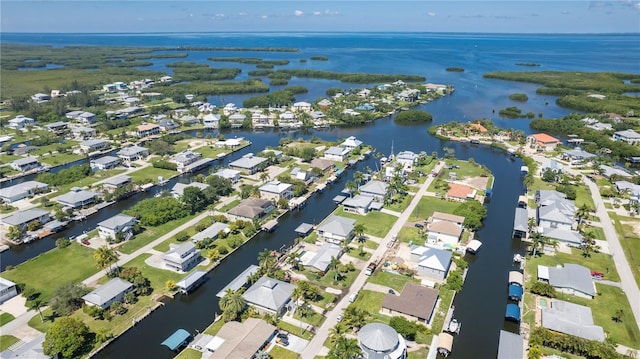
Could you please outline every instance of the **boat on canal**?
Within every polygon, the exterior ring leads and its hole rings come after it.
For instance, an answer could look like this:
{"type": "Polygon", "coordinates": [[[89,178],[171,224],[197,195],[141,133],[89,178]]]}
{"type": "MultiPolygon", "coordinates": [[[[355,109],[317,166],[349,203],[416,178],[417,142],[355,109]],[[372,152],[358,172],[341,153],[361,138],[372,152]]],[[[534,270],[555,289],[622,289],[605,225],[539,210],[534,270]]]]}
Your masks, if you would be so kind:
{"type": "Polygon", "coordinates": [[[456,318],[452,319],[448,326],[447,331],[451,333],[459,334],[459,333],[461,329],[461,324],[456,318]]]}

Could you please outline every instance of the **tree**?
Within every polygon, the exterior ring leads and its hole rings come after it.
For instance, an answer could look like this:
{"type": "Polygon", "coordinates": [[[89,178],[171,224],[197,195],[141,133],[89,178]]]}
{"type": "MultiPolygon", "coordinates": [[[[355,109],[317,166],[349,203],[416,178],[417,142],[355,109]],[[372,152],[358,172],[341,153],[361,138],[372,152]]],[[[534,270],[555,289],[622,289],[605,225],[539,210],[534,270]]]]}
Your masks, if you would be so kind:
{"type": "Polygon", "coordinates": [[[353,231],[356,237],[356,240],[360,243],[364,243],[365,240],[366,242],[366,238],[362,235],[364,235],[365,229],[364,224],[360,223],[356,223],[353,229],[353,231]]]}
{"type": "Polygon", "coordinates": [[[358,186],[359,189],[360,184],[364,181],[364,177],[365,177],[363,173],[359,171],[356,171],[354,174],[354,180],[358,186]]]}
{"type": "Polygon", "coordinates": [[[7,232],[6,233],[7,238],[10,239],[14,240],[20,238],[22,235],[22,231],[20,228],[20,227],[13,225],[15,226],[10,226],[7,232]]]}
{"type": "Polygon", "coordinates": [[[532,257],[535,257],[537,253],[538,249],[542,248],[545,245],[549,243],[549,238],[536,231],[530,236],[530,238],[532,242],[531,248],[532,246],[532,257]]]}
{"type": "Polygon", "coordinates": [[[393,316],[390,321],[388,325],[395,329],[397,333],[401,335],[407,339],[412,341],[415,340],[415,337],[418,330],[418,325],[416,322],[410,321],[403,317],[397,316],[393,316]]]}
{"type": "Polygon", "coordinates": [[[339,259],[333,256],[332,256],[330,260],[329,267],[332,271],[333,269],[335,273],[334,276],[334,280],[337,281],[338,281],[340,277],[339,276],[340,274],[338,270],[340,263],[339,259]]]}
{"type": "Polygon", "coordinates": [[[265,249],[258,254],[258,261],[259,265],[263,270],[264,272],[268,273],[272,272],[275,268],[276,263],[276,259],[273,254],[271,250],[265,248],[265,249]]]}
{"type": "Polygon", "coordinates": [[[550,283],[538,281],[533,284],[531,288],[531,292],[535,294],[545,296],[551,298],[555,298],[556,296],[556,290],[550,283]]]}
{"type": "Polygon", "coordinates": [[[240,317],[240,316],[245,309],[247,304],[245,299],[240,291],[235,291],[228,289],[225,293],[225,295],[220,299],[219,304],[220,309],[223,311],[223,317],[226,322],[230,321],[235,320],[240,317]]]}
{"type": "Polygon", "coordinates": [[[113,263],[117,262],[119,255],[116,250],[105,245],[98,248],[93,254],[95,260],[98,268],[104,269],[107,274],[108,274],[112,271],[112,267],[113,263]]]}
{"type": "Polygon", "coordinates": [[[288,256],[287,260],[287,264],[291,265],[291,267],[295,270],[299,270],[300,266],[300,262],[301,254],[300,252],[293,252],[288,256]]]}
{"type": "Polygon", "coordinates": [[[259,179],[264,182],[268,181],[270,178],[270,176],[268,172],[264,172],[260,174],[259,179]]]}
{"type": "Polygon", "coordinates": [[[44,341],[42,345],[44,354],[51,356],[59,355],[63,358],[70,358],[78,356],[90,343],[87,342],[89,331],[89,327],[77,319],[68,317],[64,317],[56,320],[46,333],[44,341]]]}
{"type": "Polygon", "coordinates": [[[616,323],[620,323],[622,322],[622,318],[624,314],[624,311],[621,309],[617,309],[615,312],[614,317],[613,315],[612,320],[616,322],[616,323]]]}
{"type": "Polygon", "coordinates": [[[345,187],[348,191],[349,189],[350,197],[354,197],[353,196],[356,191],[358,186],[357,185],[354,181],[347,181],[345,185],[345,187]]]}
{"type": "Polygon", "coordinates": [[[528,359],[538,359],[542,358],[543,354],[543,353],[538,346],[534,345],[532,346],[530,346],[529,349],[527,356],[528,359]]]}
{"type": "Polygon", "coordinates": [[[54,294],[49,303],[52,310],[57,314],[63,316],[71,315],[73,312],[81,307],[83,303],[82,297],[91,291],[83,285],[79,284],[68,283],[60,286],[55,290],[54,294]]]}
{"type": "Polygon", "coordinates": [[[336,338],[334,346],[329,352],[327,356],[328,359],[353,359],[358,358],[362,355],[362,351],[360,348],[356,339],[348,339],[343,336],[336,338]]]}
{"type": "Polygon", "coordinates": [[[282,209],[287,209],[289,206],[289,201],[288,199],[283,197],[284,198],[280,198],[277,202],[277,206],[282,209]]]}
{"type": "Polygon", "coordinates": [[[176,282],[172,280],[167,280],[165,283],[165,289],[168,291],[173,291],[176,287],[176,282]]]}
{"type": "Polygon", "coordinates": [[[191,214],[194,214],[201,211],[208,205],[206,197],[201,189],[192,186],[184,188],[183,194],[180,199],[183,205],[187,207],[191,214]]]}

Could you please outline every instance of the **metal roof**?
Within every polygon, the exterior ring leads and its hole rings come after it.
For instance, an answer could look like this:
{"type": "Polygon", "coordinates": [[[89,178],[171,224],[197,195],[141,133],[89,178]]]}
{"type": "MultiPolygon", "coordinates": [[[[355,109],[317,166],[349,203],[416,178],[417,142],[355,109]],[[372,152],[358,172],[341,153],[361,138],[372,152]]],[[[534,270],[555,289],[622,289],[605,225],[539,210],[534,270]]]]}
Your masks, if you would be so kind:
{"type": "Polygon", "coordinates": [[[182,329],[177,329],[171,336],[164,340],[161,344],[167,346],[170,350],[175,350],[183,344],[191,335],[186,330],[182,329]]]}
{"type": "Polygon", "coordinates": [[[290,299],[294,289],[295,289],[295,285],[265,276],[263,276],[246,291],[243,296],[248,303],[276,312],[280,310],[290,299]]]}
{"type": "Polygon", "coordinates": [[[549,283],[556,288],[569,288],[594,297],[596,293],[590,271],[589,269],[583,266],[576,264],[567,263],[562,267],[549,267],[549,283]]]}
{"type": "Polygon", "coordinates": [[[391,326],[381,323],[369,323],[362,327],[359,331],[357,335],[358,340],[362,346],[373,351],[380,352],[384,352],[393,351],[398,346],[399,342],[398,334],[391,326]]]}
{"type": "Polygon", "coordinates": [[[500,330],[499,345],[497,359],[506,359],[523,358],[523,337],[517,334],[516,334],[502,330],[500,330]]]}
{"type": "Polygon", "coordinates": [[[105,284],[97,288],[88,294],[82,297],[82,299],[95,305],[102,306],[120,294],[128,290],[133,287],[133,284],[125,280],[118,278],[114,278],[105,284]]]}
{"type": "Polygon", "coordinates": [[[555,299],[551,299],[551,307],[542,308],[542,326],[548,329],[555,331],[580,337],[585,339],[592,340],[604,341],[605,337],[604,332],[602,327],[594,325],[592,313],[591,309],[588,307],[555,299]]]}
{"type": "Polygon", "coordinates": [[[345,237],[349,236],[353,229],[356,221],[353,219],[334,215],[330,215],[318,228],[318,231],[330,233],[335,234],[339,236],[345,237]]]}

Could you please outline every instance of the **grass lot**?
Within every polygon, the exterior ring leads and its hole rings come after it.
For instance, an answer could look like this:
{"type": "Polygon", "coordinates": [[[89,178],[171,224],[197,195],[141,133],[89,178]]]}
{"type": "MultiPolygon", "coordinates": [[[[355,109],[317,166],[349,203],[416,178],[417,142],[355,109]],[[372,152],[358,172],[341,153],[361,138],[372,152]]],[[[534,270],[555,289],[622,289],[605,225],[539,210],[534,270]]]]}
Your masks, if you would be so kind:
{"type": "Polygon", "coordinates": [[[440,333],[444,324],[445,316],[451,304],[454,295],[454,291],[442,288],[439,288],[440,302],[437,312],[432,322],[431,329],[431,333],[440,333]]]}
{"type": "Polygon", "coordinates": [[[569,263],[579,264],[588,268],[593,271],[597,271],[605,274],[605,279],[616,282],[621,281],[617,272],[611,255],[603,253],[592,253],[590,257],[585,258],[582,254],[582,250],[571,248],[572,254],[561,253],[557,253],[553,256],[545,255],[536,256],[536,258],[531,258],[526,262],[527,272],[531,274],[531,278],[535,281],[535,273],[537,273],[537,265],[543,265],[553,267],[560,264],[569,263]]]}
{"type": "Polygon", "coordinates": [[[8,313],[1,313],[0,316],[0,326],[2,326],[11,321],[15,319],[15,318],[12,314],[8,313]]]}
{"type": "Polygon", "coordinates": [[[50,299],[56,288],[63,284],[71,282],[78,283],[99,271],[93,258],[93,250],[73,242],[68,248],[60,249],[57,248],[42,254],[15,267],[14,269],[3,272],[3,277],[17,283],[25,283],[27,287],[31,287],[40,292],[43,299],[46,300],[50,299]]]}
{"type": "Polygon", "coordinates": [[[274,346],[269,353],[270,354],[272,358],[285,359],[296,359],[300,356],[298,354],[294,352],[284,348],[280,346],[274,346]]]}
{"type": "Polygon", "coordinates": [[[315,301],[311,302],[311,304],[315,305],[322,308],[326,308],[335,301],[336,297],[336,295],[329,293],[325,291],[321,291],[320,294],[319,298],[315,301]]]}
{"type": "Polygon", "coordinates": [[[585,230],[585,232],[591,232],[595,235],[595,239],[600,240],[606,240],[604,232],[602,228],[600,227],[587,227],[585,230]]]}
{"type": "Polygon", "coordinates": [[[91,176],[82,179],[74,182],[63,185],[57,186],[58,190],[59,191],[46,195],[46,197],[51,198],[56,197],[69,192],[71,188],[76,187],[87,187],[92,185],[96,182],[115,176],[126,171],[127,170],[121,169],[109,169],[111,170],[106,170],[94,172],[91,176]]]}
{"type": "Polygon", "coordinates": [[[182,225],[195,217],[196,216],[190,216],[171,221],[156,227],[143,227],[146,229],[141,233],[137,235],[132,239],[126,242],[117,249],[123,253],[130,254],[157,239],[161,236],[182,225]]]}
{"type": "Polygon", "coordinates": [[[229,153],[232,151],[229,149],[222,148],[210,146],[203,146],[196,149],[195,152],[200,152],[203,156],[203,158],[208,158],[217,159],[219,154],[225,153],[229,153]]]}
{"type": "Polygon", "coordinates": [[[432,197],[424,196],[419,202],[414,211],[408,220],[413,222],[426,219],[430,217],[434,212],[453,213],[454,209],[459,205],[459,203],[445,200],[437,197],[432,197]]]}
{"type": "Polygon", "coordinates": [[[592,197],[591,193],[589,189],[586,185],[581,185],[579,186],[574,186],[576,189],[576,198],[575,202],[576,208],[579,208],[585,204],[591,209],[595,209],[595,204],[592,197]]]}
{"type": "Polygon", "coordinates": [[[421,348],[421,349],[414,351],[408,352],[407,359],[423,359],[427,357],[429,350],[426,348],[421,348]]]}
{"type": "Polygon", "coordinates": [[[313,231],[313,232],[304,238],[303,241],[307,243],[314,244],[316,243],[317,239],[317,232],[313,231]]]}
{"type": "Polygon", "coordinates": [[[414,196],[410,195],[404,195],[404,196],[401,201],[396,201],[388,206],[386,206],[386,209],[393,211],[400,212],[404,211],[409,205],[412,200],[414,196]]]}
{"type": "Polygon", "coordinates": [[[187,348],[182,351],[174,358],[177,359],[201,359],[203,355],[203,353],[197,350],[191,348],[187,348]]]}
{"type": "Polygon", "coordinates": [[[287,331],[292,334],[307,340],[309,340],[313,337],[312,333],[306,330],[307,325],[303,323],[301,328],[298,324],[298,326],[283,321],[279,321],[276,326],[280,329],[287,331]]]}
{"type": "Polygon", "coordinates": [[[216,335],[225,323],[224,320],[218,320],[205,329],[204,334],[215,335],[216,335]]]}
{"type": "Polygon", "coordinates": [[[3,335],[1,336],[0,337],[0,352],[7,350],[10,346],[18,342],[20,340],[19,339],[11,335],[3,335]]]}
{"type": "Polygon", "coordinates": [[[359,273],[358,270],[346,273],[339,281],[335,281],[335,270],[329,270],[324,276],[320,277],[317,272],[310,271],[305,269],[302,273],[313,283],[322,287],[331,287],[340,289],[343,288],[348,288],[353,282],[359,273]]]}
{"type": "Polygon", "coordinates": [[[400,293],[407,282],[418,283],[420,282],[415,278],[410,277],[402,275],[385,272],[378,272],[369,278],[369,282],[389,287],[400,293]]]}
{"type": "Polygon", "coordinates": [[[76,154],[70,153],[54,153],[53,155],[41,156],[39,157],[39,161],[48,165],[55,166],[75,161],[80,159],[84,157],[84,156],[76,154]]]}
{"type": "Polygon", "coordinates": [[[374,317],[374,321],[380,321],[388,324],[391,318],[391,317],[381,314],[380,313],[382,302],[387,293],[381,293],[381,292],[366,290],[361,290],[358,295],[357,299],[352,305],[356,306],[359,309],[361,309],[370,314],[374,317]]]}
{"type": "Polygon", "coordinates": [[[364,247],[369,249],[373,249],[374,250],[378,248],[379,245],[380,244],[372,240],[366,240],[364,244],[364,247]]]}
{"type": "Polygon", "coordinates": [[[324,322],[325,318],[323,315],[314,311],[309,315],[305,317],[301,317],[298,312],[297,310],[294,315],[295,319],[303,321],[305,323],[310,324],[316,327],[318,327],[324,322]]]}
{"type": "Polygon", "coordinates": [[[610,217],[614,219],[616,231],[621,245],[622,246],[636,281],[637,285],[640,286],[640,239],[634,231],[632,226],[628,224],[622,224],[621,221],[625,222],[630,221],[638,221],[638,219],[630,217],[621,217],[615,214],[610,213],[610,217]]]}
{"type": "Polygon", "coordinates": [[[456,173],[458,179],[462,179],[467,178],[480,176],[483,171],[482,167],[480,165],[476,164],[466,161],[456,159],[454,160],[447,159],[445,162],[446,166],[450,166],[455,165],[461,167],[449,170],[456,173]]]}
{"type": "Polygon", "coordinates": [[[362,223],[365,228],[365,233],[377,237],[384,237],[391,228],[397,219],[395,216],[380,212],[374,211],[368,213],[364,216],[346,212],[341,208],[337,208],[332,214],[353,219],[358,223],[362,223]]]}
{"type": "MultiPolygon", "coordinates": [[[[151,256],[151,254],[145,253],[128,262],[123,266],[128,267],[137,267],[142,272],[143,276],[149,279],[154,290],[154,293],[161,293],[165,291],[165,281],[172,280],[176,282],[187,274],[179,273],[174,271],[161,269],[150,266],[144,261],[151,256]]],[[[192,271],[198,267],[197,265],[192,271]]]]}
{"type": "Polygon", "coordinates": [[[142,169],[132,172],[128,175],[132,178],[132,181],[142,183],[150,183],[148,182],[158,183],[158,177],[161,176],[166,180],[170,178],[178,175],[178,172],[169,170],[151,167],[147,167],[142,169]]]}
{"type": "MultiPolygon", "coordinates": [[[[363,250],[362,254],[357,247],[348,247],[350,248],[346,254],[351,257],[358,260],[368,261],[371,257],[373,255],[369,252],[363,250]]],[[[355,243],[356,246],[360,245],[356,243],[355,243]]]]}
{"type": "Polygon", "coordinates": [[[522,310],[523,315],[522,316],[522,322],[529,323],[533,328],[535,325],[535,312],[536,308],[535,299],[535,295],[526,291],[523,296],[523,300],[524,306],[522,310]]]}
{"type": "Polygon", "coordinates": [[[230,202],[226,205],[221,207],[219,210],[221,212],[226,212],[238,205],[241,201],[240,199],[237,199],[230,202]]]}
{"type": "Polygon", "coordinates": [[[411,243],[419,245],[424,245],[426,239],[422,235],[420,229],[415,227],[409,227],[403,226],[398,235],[398,239],[406,243],[411,243]]]}

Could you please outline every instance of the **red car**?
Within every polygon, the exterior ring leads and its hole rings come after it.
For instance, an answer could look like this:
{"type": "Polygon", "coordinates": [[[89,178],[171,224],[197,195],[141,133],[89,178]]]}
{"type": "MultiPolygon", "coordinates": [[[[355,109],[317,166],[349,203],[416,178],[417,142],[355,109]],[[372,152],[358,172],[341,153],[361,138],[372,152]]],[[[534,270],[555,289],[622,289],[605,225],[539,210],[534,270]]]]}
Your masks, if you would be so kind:
{"type": "Polygon", "coordinates": [[[433,172],[432,175],[432,177],[437,177],[438,175],[438,173],[437,172],[433,172]]]}
{"type": "Polygon", "coordinates": [[[600,280],[604,278],[604,274],[596,271],[591,271],[591,275],[593,279],[600,280]]]}

